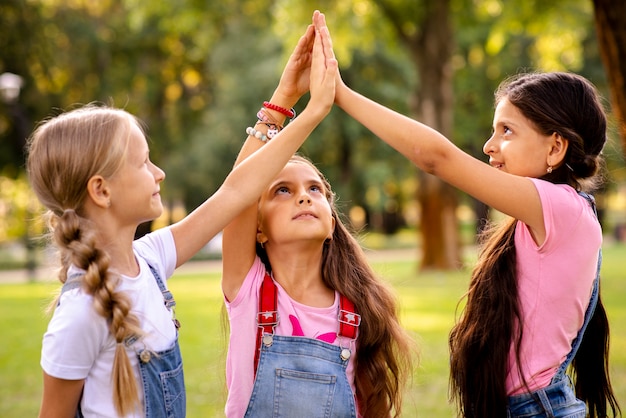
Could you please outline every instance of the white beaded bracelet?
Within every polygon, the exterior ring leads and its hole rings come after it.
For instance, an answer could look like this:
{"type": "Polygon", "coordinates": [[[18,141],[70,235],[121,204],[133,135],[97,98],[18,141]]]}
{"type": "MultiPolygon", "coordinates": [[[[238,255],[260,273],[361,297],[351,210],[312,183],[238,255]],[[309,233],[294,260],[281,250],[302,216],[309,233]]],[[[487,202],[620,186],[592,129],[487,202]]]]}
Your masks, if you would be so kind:
{"type": "Polygon", "coordinates": [[[253,136],[263,142],[267,142],[268,140],[268,136],[257,130],[251,127],[247,127],[246,129],[246,133],[251,136],[253,136]]]}

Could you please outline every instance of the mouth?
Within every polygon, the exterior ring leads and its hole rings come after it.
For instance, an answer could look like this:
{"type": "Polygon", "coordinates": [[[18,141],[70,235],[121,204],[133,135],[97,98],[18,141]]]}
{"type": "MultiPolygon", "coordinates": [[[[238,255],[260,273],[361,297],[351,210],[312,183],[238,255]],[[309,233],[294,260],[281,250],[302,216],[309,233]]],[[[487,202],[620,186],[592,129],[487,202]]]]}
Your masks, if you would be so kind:
{"type": "Polygon", "coordinates": [[[498,169],[502,169],[504,166],[504,164],[496,161],[490,161],[490,165],[495,168],[498,169]]]}
{"type": "Polygon", "coordinates": [[[317,219],[317,217],[314,213],[310,212],[303,212],[299,213],[291,219],[297,220],[295,219],[317,219]]]}

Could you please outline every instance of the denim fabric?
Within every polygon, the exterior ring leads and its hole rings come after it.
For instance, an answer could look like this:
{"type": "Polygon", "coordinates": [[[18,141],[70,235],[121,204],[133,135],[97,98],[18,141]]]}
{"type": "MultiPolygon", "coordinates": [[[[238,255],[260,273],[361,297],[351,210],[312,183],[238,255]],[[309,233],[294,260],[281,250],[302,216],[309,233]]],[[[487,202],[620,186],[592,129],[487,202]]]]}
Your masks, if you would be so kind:
{"type": "Polygon", "coordinates": [[[263,344],[252,394],[245,416],[249,418],[291,418],[296,417],[319,418],[356,418],[355,398],[346,375],[348,360],[342,360],[340,347],[311,338],[282,336],[274,335],[271,346],[263,344]]]}
{"type": "Polygon", "coordinates": [[[155,353],[148,350],[142,350],[137,353],[143,386],[145,411],[146,418],[183,418],[186,414],[186,397],[182,359],[178,342],[176,341],[173,347],[165,351],[155,353]]]}
{"type": "Polygon", "coordinates": [[[587,413],[585,403],[577,398],[571,385],[569,378],[566,377],[560,381],[538,390],[531,393],[522,394],[509,397],[509,405],[507,415],[508,418],[526,418],[530,417],[541,418],[585,418],[587,413]]]}

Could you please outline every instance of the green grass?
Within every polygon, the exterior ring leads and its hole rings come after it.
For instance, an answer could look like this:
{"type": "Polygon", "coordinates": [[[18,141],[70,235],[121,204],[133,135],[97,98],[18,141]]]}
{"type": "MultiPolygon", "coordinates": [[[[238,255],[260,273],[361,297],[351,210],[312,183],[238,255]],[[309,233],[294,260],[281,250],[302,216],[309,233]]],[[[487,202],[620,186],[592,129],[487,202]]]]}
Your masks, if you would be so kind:
{"type": "MultiPolygon", "coordinates": [[[[419,343],[421,359],[407,393],[403,417],[448,418],[454,416],[453,408],[447,403],[448,363],[447,336],[453,323],[456,303],[467,288],[468,271],[445,273],[416,273],[416,261],[407,260],[373,264],[377,271],[394,286],[400,298],[403,322],[419,343]]],[[[226,338],[218,274],[178,274],[170,284],[178,303],[177,316],[182,321],[181,338],[187,388],[189,417],[221,417],[226,394],[224,381],[226,338]]],[[[39,364],[41,338],[48,320],[43,311],[51,296],[57,287],[56,283],[0,284],[0,325],[3,331],[3,342],[0,346],[0,417],[31,417],[37,415],[41,394],[41,370],[39,364]]],[[[602,294],[612,328],[611,366],[614,388],[622,407],[626,407],[626,284],[626,245],[607,245],[604,251],[602,294]]]]}

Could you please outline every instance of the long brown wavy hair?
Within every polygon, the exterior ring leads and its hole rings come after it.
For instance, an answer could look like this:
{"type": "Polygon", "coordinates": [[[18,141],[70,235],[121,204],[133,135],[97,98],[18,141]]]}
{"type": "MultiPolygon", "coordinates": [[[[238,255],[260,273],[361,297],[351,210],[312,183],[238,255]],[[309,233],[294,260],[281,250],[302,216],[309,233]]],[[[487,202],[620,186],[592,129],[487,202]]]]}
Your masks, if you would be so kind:
{"type": "MultiPolygon", "coordinates": [[[[48,210],[47,217],[53,240],[59,250],[60,266],[58,277],[61,283],[66,283],[69,266],[73,265],[85,271],[81,279],[83,291],[93,296],[93,308],[109,322],[109,329],[117,342],[112,370],[114,405],[118,413],[123,416],[135,410],[139,406],[138,385],[124,345],[125,338],[142,335],[139,320],[131,311],[131,302],[127,295],[116,290],[120,277],[108,270],[110,260],[108,255],[97,243],[97,233],[92,222],[84,216],[84,204],[87,197],[87,183],[91,177],[98,174],[108,179],[121,168],[126,157],[129,136],[132,124],[141,125],[134,117],[122,110],[103,106],[87,105],[52,118],[39,125],[29,140],[27,168],[32,187],[38,198],[48,210]]],[[[56,301],[50,306],[56,306],[56,301]]]]}
{"type": "MultiPolygon", "coordinates": [[[[508,400],[505,386],[509,350],[513,345],[518,360],[524,331],[518,295],[517,262],[514,238],[516,219],[510,219],[505,222],[487,229],[480,239],[482,246],[477,264],[473,270],[468,292],[465,296],[466,304],[459,320],[450,333],[449,344],[451,358],[450,391],[462,417],[506,417],[508,400]]],[[[592,191],[600,182],[601,152],[606,141],[607,122],[603,107],[593,85],[581,76],[569,73],[531,73],[519,75],[503,82],[494,95],[496,103],[506,98],[522,112],[535,126],[538,131],[548,136],[555,132],[570,141],[564,163],[542,179],[558,184],[567,184],[579,191],[592,191]]],[[[590,418],[606,417],[609,406],[614,416],[621,412],[610,383],[608,365],[609,339],[609,327],[602,301],[598,299],[598,303],[571,368],[575,381],[576,396],[587,403],[590,418]]]]}
{"type": "MultiPolygon", "coordinates": [[[[335,224],[332,240],[328,240],[324,246],[322,266],[322,277],[328,287],[339,292],[352,301],[362,318],[357,341],[357,353],[355,367],[355,382],[359,411],[363,416],[381,418],[401,415],[402,398],[404,386],[412,370],[415,347],[414,342],[399,322],[397,298],[389,286],[378,277],[369,264],[362,248],[352,233],[344,223],[336,207],[335,195],[328,180],[311,161],[300,155],[295,155],[288,163],[308,164],[316,171],[324,186],[326,197],[330,205],[335,224]]],[[[271,267],[265,250],[257,243],[257,253],[270,271],[271,267]]]]}

